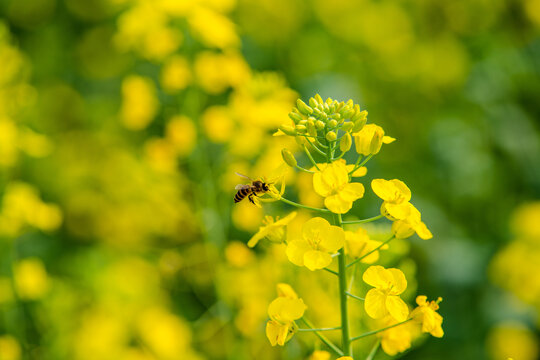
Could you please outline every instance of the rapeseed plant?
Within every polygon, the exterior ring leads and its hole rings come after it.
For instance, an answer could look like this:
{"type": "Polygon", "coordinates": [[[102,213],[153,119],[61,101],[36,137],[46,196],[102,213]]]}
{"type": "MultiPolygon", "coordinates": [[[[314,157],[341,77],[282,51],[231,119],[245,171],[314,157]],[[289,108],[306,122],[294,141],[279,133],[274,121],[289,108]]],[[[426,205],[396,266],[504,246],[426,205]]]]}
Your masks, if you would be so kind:
{"type": "MultiPolygon", "coordinates": [[[[260,195],[255,204],[278,201],[318,214],[304,222],[299,236],[286,236],[286,228],[297,212],[291,213],[280,221],[267,216],[264,224],[248,243],[251,248],[264,238],[274,243],[285,243],[287,259],[297,266],[304,266],[312,271],[324,270],[337,276],[339,287],[340,326],[325,328],[315,328],[304,314],[309,311],[302,301],[290,287],[271,303],[268,310],[267,336],[272,346],[278,345],[283,346],[298,332],[314,332],[326,346],[342,359],[354,359],[352,342],[376,334],[381,338],[367,357],[371,360],[380,346],[389,355],[394,355],[409,348],[412,342],[422,331],[437,337],[443,337],[442,316],[437,312],[440,300],[427,302],[427,296],[417,296],[417,307],[411,311],[408,304],[399,296],[407,289],[407,279],[400,269],[373,265],[366,269],[361,279],[372,287],[363,298],[351,292],[355,279],[348,271],[359,262],[370,264],[379,261],[379,252],[388,249],[392,240],[408,238],[415,233],[424,240],[432,238],[431,232],[421,220],[421,212],[411,204],[412,192],[402,180],[373,179],[370,187],[376,195],[383,200],[379,214],[367,219],[344,221],[343,217],[352,209],[354,203],[365,195],[365,186],[353,179],[367,175],[366,163],[382,150],[382,145],[392,143],[395,139],[387,136],[379,125],[367,124],[367,112],[351,101],[339,102],[330,98],[324,101],[319,95],[314,95],[307,104],[301,100],[289,115],[291,122],[280,126],[274,135],[293,137],[303,150],[311,164],[302,167],[289,149],[281,150],[283,161],[290,167],[311,176],[313,191],[323,198],[324,207],[314,207],[292,201],[285,197],[285,175],[277,176],[271,185],[272,189],[260,195]],[[358,320],[352,318],[349,309],[349,299],[363,301],[365,313],[371,318],[378,319],[382,327],[356,336],[351,335],[351,323],[358,320]],[[392,221],[392,236],[384,241],[371,240],[366,229],[359,227],[354,231],[344,230],[344,227],[373,222],[385,218],[392,221]],[[341,347],[334,344],[323,331],[341,330],[341,347]],[[347,164],[343,156],[352,149],[357,153],[356,163],[347,164]],[[330,268],[335,257],[337,261],[337,271],[330,268]],[[299,328],[296,323],[299,319],[308,328],[299,328]],[[324,158],[325,162],[315,161],[316,157],[324,158]],[[276,186],[280,181],[282,186],[279,191],[276,186]]],[[[328,359],[327,352],[314,352],[312,358],[328,359]]]]}

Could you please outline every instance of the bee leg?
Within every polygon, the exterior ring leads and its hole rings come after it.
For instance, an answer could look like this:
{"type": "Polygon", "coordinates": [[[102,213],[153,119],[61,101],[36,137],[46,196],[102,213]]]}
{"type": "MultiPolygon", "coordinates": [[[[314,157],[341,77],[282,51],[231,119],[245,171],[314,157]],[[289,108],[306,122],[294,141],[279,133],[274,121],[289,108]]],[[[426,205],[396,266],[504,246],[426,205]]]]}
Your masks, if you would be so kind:
{"type": "Polygon", "coordinates": [[[251,194],[248,196],[248,200],[254,205],[255,205],[255,203],[253,199],[253,196],[255,195],[251,194]]]}

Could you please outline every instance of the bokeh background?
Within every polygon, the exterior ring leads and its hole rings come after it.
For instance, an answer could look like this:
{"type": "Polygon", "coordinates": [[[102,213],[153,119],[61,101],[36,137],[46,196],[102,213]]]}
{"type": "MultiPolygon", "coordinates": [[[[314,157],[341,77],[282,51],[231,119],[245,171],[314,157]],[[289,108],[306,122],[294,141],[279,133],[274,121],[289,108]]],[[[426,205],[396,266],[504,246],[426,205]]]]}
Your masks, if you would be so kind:
{"type": "MultiPolygon", "coordinates": [[[[37,359],[165,359],[305,359],[318,345],[314,335],[299,334],[284,348],[272,348],[263,334],[267,305],[274,297],[277,282],[291,282],[309,307],[308,314],[319,326],[334,326],[338,320],[335,304],[335,281],[326,274],[315,274],[288,263],[280,246],[263,243],[254,251],[243,245],[261,224],[263,211],[247,204],[232,205],[237,171],[256,177],[264,175],[281,163],[280,149],[296,150],[294,141],[270,136],[286,118],[297,97],[305,99],[317,93],[340,100],[352,99],[369,112],[369,119],[397,139],[370,162],[366,185],[372,177],[403,179],[413,191],[413,201],[434,234],[433,240],[398,242],[382,258],[383,264],[403,268],[409,280],[408,301],[417,293],[443,297],[444,338],[420,339],[401,359],[539,359],[540,257],[540,0],[333,0],[0,0],[0,360],[37,359]]],[[[289,178],[288,195],[315,206],[322,200],[312,193],[309,177],[299,174],[289,178]]],[[[352,209],[358,217],[374,216],[379,202],[369,194],[352,209]]],[[[283,216],[292,209],[267,205],[266,212],[283,216]]],[[[293,234],[309,215],[300,213],[289,229],[293,234]]],[[[374,237],[389,231],[383,223],[369,228],[374,237]]],[[[357,347],[359,355],[372,345],[371,339],[357,347]]],[[[358,315],[357,331],[363,327],[360,305],[358,315]]]]}

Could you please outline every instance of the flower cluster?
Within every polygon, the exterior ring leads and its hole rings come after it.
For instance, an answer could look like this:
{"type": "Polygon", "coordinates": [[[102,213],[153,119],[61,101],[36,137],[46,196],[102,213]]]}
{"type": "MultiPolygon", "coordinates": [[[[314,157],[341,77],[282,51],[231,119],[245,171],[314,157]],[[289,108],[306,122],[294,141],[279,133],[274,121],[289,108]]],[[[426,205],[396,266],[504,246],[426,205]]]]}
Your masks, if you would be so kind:
{"type": "MultiPolygon", "coordinates": [[[[358,263],[371,264],[381,261],[381,251],[388,250],[391,239],[406,239],[415,233],[422,239],[431,239],[433,235],[422,220],[419,210],[411,204],[412,192],[402,180],[373,179],[370,188],[383,201],[380,214],[367,219],[346,221],[342,218],[353,210],[355,202],[363,197],[366,190],[363,184],[354,180],[367,174],[366,162],[381,151],[382,145],[392,143],[395,139],[387,136],[380,126],[367,123],[367,112],[351,101],[340,102],[329,98],[325,101],[317,94],[307,104],[300,100],[289,116],[292,123],[281,125],[276,135],[293,137],[304,152],[310,164],[305,167],[289,149],[282,149],[281,154],[285,164],[309,176],[314,193],[322,198],[323,209],[300,204],[285,197],[283,187],[278,196],[274,194],[263,195],[260,201],[280,201],[299,208],[302,215],[293,212],[282,219],[266,217],[263,225],[247,244],[253,248],[261,238],[266,238],[272,243],[285,243],[287,259],[294,264],[312,271],[325,270],[338,277],[341,318],[341,325],[337,327],[317,329],[303,316],[306,309],[304,303],[288,285],[280,284],[278,288],[279,297],[272,302],[268,309],[269,320],[266,329],[267,336],[272,345],[284,345],[296,331],[312,331],[318,334],[319,338],[342,359],[352,359],[354,341],[373,334],[380,335],[382,348],[388,355],[394,355],[409,348],[416,337],[423,332],[439,337],[443,335],[442,316],[437,313],[441,299],[427,303],[427,296],[417,296],[417,307],[411,311],[403,296],[407,287],[407,280],[404,272],[397,268],[386,268],[381,265],[372,265],[363,271],[362,280],[372,287],[364,297],[353,294],[358,263]],[[363,301],[363,308],[367,316],[380,322],[383,328],[352,337],[348,312],[348,299],[363,301]],[[393,235],[383,241],[371,236],[369,229],[355,225],[372,222],[384,218],[393,221],[385,232],[393,235]],[[327,330],[341,330],[341,347],[337,346],[320,332],[327,330]],[[296,218],[305,219],[299,231],[287,232],[287,227],[294,223],[296,218]],[[347,164],[345,155],[352,149],[356,154],[357,162],[347,164]],[[308,328],[299,330],[294,320],[302,319],[308,328]],[[305,211],[314,212],[321,216],[310,217],[305,211]],[[346,226],[355,226],[355,229],[345,230],[346,226]]],[[[312,354],[312,359],[330,359],[330,353],[318,351],[312,354]]]]}

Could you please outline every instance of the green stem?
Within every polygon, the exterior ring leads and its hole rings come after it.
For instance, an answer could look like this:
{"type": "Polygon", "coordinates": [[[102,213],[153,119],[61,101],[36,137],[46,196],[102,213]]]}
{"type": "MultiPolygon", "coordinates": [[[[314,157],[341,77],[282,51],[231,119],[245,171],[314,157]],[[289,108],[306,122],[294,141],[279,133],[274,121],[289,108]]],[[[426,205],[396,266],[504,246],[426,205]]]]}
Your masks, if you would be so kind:
{"type": "Polygon", "coordinates": [[[312,141],[307,138],[306,139],[313,148],[320,154],[324,156],[326,155],[323,151],[318,148],[312,141]]]}
{"type": "Polygon", "coordinates": [[[365,301],[365,299],[352,294],[353,293],[347,292],[346,293],[347,295],[353,298],[361,301],[365,301]]]}
{"type": "Polygon", "coordinates": [[[375,343],[372,349],[369,354],[366,358],[366,360],[372,360],[374,357],[380,345],[381,341],[379,338],[375,343]]]}
{"type": "Polygon", "coordinates": [[[339,273],[335,271],[328,268],[323,268],[323,270],[327,270],[326,271],[331,273],[337,276],[339,276],[339,273]]]}
{"type": "Polygon", "coordinates": [[[358,220],[350,221],[343,221],[343,224],[356,224],[367,223],[375,221],[384,217],[385,216],[381,214],[370,218],[358,220]]]}
{"type": "Polygon", "coordinates": [[[350,341],[352,342],[365,337],[376,334],[378,333],[403,324],[407,323],[407,322],[412,320],[412,318],[411,318],[404,321],[388,326],[384,328],[368,332],[365,333],[361,335],[351,338],[350,341]]]}
{"type": "Polygon", "coordinates": [[[375,154],[371,154],[364,158],[364,160],[360,163],[359,164],[360,159],[361,159],[359,155],[359,157],[355,165],[355,166],[352,171],[349,172],[349,176],[350,176],[359,168],[365,165],[374,155],[375,154]]]}
{"type": "Polygon", "coordinates": [[[326,213],[330,213],[330,210],[326,209],[316,208],[300,204],[281,197],[279,200],[284,202],[288,204],[296,207],[305,209],[315,211],[326,213]]]}
{"type": "Polygon", "coordinates": [[[353,270],[353,271],[350,278],[349,283],[347,290],[347,292],[351,292],[354,282],[354,280],[356,275],[357,269],[357,264],[355,264],[353,270]]]}
{"type": "MultiPolygon", "coordinates": [[[[351,343],[349,339],[349,323],[347,299],[347,275],[346,271],[347,267],[346,262],[346,257],[344,247],[339,250],[338,262],[339,276],[339,287],[340,303],[341,317],[342,339],[342,346],[344,353],[344,355],[348,356],[352,355],[352,348],[351,343]]],[[[334,214],[334,218],[336,226],[342,227],[342,220],[340,214],[334,214]]]]}
{"type": "MultiPolygon", "coordinates": [[[[318,331],[314,331],[315,335],[319,337],[322,342],[324,343],[335,352],[340,356],[343,356],[344,354],[342,350],[334,344],[325,336],[318,331]]],[[[301,319],[305,324],[307,326],[311,329],[314,329],[313,325],[306,319],[303,316],[301,319]]]]}
{"type": "Polygon", "coordinates": [[[303,148],[307,155],[310,160],[316,169],[320,171],[320,169],[315,161],[312,156],[310,152],[304,144],[303,147],[303,148]]]}
{"type": "Polygon", "coordinates": [[[339,326],[337,327],[324,328],[320,328],[314,329],[315,328],[303,329],[298,329],[299,332],[310,332],[325,331],[329,331],[338,330],[342,328],[339,326]]]}
{"type": "Polygon", "coordinates": [[[315,172],[304,168],[298,165],[295,166],[295,167],[300,170],[308,173],[315,173],[315,172]]]}
{"type": "Polygon", "coordinates": [[[352,262],[347,265],[347,267],[349,267],[355,264],[360,261],[366,257],[370,255],[374,252],[378,250],[395,238],[395,236],[392,236],[392,237],[382,243],[374,249],[370,251],[362,256],[356,259],[352,262]]]}

